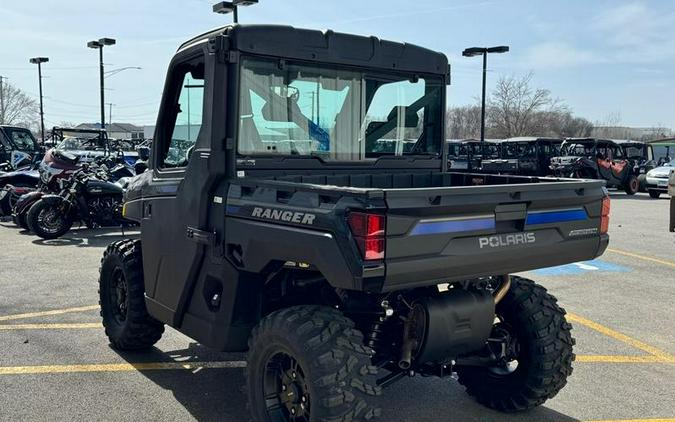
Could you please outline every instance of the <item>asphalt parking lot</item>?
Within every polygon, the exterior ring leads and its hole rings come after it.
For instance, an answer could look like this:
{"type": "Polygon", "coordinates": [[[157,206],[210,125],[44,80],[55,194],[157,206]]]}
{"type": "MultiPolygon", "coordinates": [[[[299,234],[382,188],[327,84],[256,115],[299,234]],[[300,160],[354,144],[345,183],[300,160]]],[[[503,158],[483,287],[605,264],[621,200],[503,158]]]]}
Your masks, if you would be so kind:
{"type": "MultiPolygon", "coordinates": [[[[99,261],[106,244],[123,236],[118,230],[75,230],[60,240],[42,241],[17,229],[12,223],[0,223],[0,392],[0,420],[161,420],[248,421],[243,385],[242,355],[213,353],[170,329],[151,353],[119,353],[109,347],[98,317],[97,281],[99,261]]],[[[597,260],[526,273],[556,295],[569,314],[577,341],[575,370],[565,390],[541,407],[527,414],[505,415],[490,411],[473,402],[453,379],[410,378],[390,386],[380,404],[386,421],[661,421],[675,422],[675,317],[672,312],[675,275],[675,235],[667,231],[668,199],[652,200],[645,193],[630,197],[613,192],[609,251],[597,260]]]]}

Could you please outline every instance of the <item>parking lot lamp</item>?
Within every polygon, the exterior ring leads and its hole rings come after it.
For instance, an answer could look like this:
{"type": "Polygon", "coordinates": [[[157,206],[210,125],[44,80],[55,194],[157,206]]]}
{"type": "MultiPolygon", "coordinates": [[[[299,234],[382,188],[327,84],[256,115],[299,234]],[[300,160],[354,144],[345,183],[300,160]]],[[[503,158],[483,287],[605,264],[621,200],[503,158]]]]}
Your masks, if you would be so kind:
{"type": "Polygon", "coordinates": [[[116,40],[111,38],[102,38],[96,41],[91,41],[87,43],[87,47],[99,50],[99,62],[100,84],[100,101],[101,123],[101,129],[105,129],[105,105],[104,82],[104,74],[103,51],[103,46],[111,46],[116,44],[116,40]]]}
{"type": "Polygon", "coordinates": [[[258,0],[235,0],[231,1],[222,1],[218,3],[213,6],[213,12],[223,14],[233,13],[233,21],[235,24],[238,23],[238,6],[250,6],[258,3],[258,0]]]}
{"type": "Polygon", "coordinates": [[[492,53],[505,53],[509,51],[509,46],[496,46],[487,48],[483,47],[473,47],[465,49],[462,54],[465,57],[471,57],[481,55],[483,56],[482,86],[482,95],[481,118],[481,142],[484,142],[485,138],[485,118],[486,86],[487,54],[492,53]]]}
{"type": "Polygon", "coordinates": [[[45,136],[44,125],[43,96],[42,83],[41,64],[49,61],[49,58],[45,57],[35,57],[30,59],[30,63],[37,64],[38,68],[39,86],[40,108],[41,132],[41,141],[44,145],[45,136]]]}

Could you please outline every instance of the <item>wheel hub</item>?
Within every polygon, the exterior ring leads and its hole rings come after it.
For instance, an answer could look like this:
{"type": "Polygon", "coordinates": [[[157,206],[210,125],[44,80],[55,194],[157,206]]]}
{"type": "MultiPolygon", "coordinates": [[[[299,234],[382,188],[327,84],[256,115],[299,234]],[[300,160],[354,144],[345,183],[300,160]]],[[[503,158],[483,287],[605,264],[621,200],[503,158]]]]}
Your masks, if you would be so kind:
{"type": "Polygon", "coordinates": [[[267,412],[272,421],[310,421],[310,404],[309,389],[304,372],[295,359],[286,353],[281,352],[270,358],[266,366],[264,390],[267,412]]]}

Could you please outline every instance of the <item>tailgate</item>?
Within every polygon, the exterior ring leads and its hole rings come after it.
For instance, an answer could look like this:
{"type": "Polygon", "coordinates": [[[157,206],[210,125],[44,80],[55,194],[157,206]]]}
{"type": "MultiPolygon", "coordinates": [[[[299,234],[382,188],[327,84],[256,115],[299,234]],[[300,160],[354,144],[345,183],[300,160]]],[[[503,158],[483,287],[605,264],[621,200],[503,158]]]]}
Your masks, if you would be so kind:
{"type": "Polygon", "coordinates": [[[386,274],[383,290],[393,290],[491,275],[506,274],[591,259],[601,254],[607,246],[608,236],[599,234],[602,198],[607,194],[601,181],[552,181],[543,183],[394,190],[385,190],[385,199],[387,207],[385,264],[386,274]]]}

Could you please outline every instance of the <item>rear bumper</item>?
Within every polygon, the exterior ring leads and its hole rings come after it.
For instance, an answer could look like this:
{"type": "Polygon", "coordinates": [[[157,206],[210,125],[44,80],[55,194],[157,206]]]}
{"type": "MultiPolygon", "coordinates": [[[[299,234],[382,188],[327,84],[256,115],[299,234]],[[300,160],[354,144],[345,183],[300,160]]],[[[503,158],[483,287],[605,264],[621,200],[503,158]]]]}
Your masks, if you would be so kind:
{"type": "Polygon", "coordinates": [[[603,254],[608,246],[609,235],[596,236],[544,245],[522,245],[504,250],[489,251],[481,254],[472,253],[413,258],[397,261],[387,261],[386,276],[382,291],[390,291],[438,284],[448,282],[465,280],[479,277],[514,273],[566,264],[592,259],[603,254]]]}

